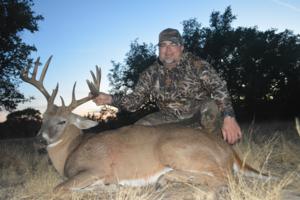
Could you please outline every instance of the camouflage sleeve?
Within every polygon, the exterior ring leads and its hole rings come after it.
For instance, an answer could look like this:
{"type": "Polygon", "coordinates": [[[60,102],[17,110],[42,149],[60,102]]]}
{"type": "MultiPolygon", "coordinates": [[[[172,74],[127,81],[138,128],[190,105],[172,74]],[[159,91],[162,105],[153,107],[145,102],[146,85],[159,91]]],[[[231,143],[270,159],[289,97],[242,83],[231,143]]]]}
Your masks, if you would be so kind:
{"type": "Polygon", "coordinates": [[[152,82],[153,77],[152,72],[149,68],[141,74],[137,83],[135,87],[131,93],[126,95],[113,95],[112,98],[112,105],[122,110],[131,111],[129,112],[134,112],[139,109],[140,109],[143,104],[144,103],[150,98],[152,82]]]}
{"type": "Polygon", "coordinates": [[[212,96],[212,97],[216,102],[223,116],[230,116],[234,117],[235,115],[232,105],[231,98],[228,91],[226,81],[221,78],[212,66],[208,63],[204,61],[201,61],[203,65],[202,68],[200,78],[203,82],[204,86],[212,96]]]}

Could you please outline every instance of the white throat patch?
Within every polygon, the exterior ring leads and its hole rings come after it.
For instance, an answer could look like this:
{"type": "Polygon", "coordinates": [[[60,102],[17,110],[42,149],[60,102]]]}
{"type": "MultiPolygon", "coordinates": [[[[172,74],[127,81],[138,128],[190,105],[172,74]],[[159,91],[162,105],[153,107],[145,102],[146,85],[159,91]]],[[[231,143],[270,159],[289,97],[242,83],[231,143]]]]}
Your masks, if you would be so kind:
{"type": "Polygon", "coordinates": [[[51,148],[57,145],[63,141],[61,138],[59,141],[58,139],[58,141],[48,145],[47,148],[51,148]]]}

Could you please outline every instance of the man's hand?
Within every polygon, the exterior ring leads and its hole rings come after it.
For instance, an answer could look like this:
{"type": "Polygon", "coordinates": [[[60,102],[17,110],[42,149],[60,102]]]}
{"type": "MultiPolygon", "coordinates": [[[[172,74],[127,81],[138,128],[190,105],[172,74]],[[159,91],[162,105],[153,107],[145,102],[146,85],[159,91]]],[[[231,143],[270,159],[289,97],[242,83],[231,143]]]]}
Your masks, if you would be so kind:
{"type": "Polygon", "coordinates": [[[228,116],[224,118],[224,124],[223,122],[222,132],[224,140],[228,142],[229,144],[233,144],[237,142],[242,136],[241,130],[239,126],[234,117],[232,117],[228,116]]]}
{"type": "Polygon", "coordinates": [[[94,103],[99,106],[100,105],[110,105],[112,102],[112,96],[108,94],[101,92],[100,93],[97,97],[96,96],[93,100],[94,103]]]}

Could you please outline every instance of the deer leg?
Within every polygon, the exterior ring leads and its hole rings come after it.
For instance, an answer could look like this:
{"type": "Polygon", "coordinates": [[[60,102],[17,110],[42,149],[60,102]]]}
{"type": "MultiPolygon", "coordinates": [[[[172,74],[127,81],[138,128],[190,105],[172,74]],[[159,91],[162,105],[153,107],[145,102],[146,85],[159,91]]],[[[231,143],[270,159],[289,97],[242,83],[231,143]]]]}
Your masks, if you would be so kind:
{"type": "Polygon", "coordinates": [[[61,183],[54,188],[55,193],[56,192],[63,191],[78,190],[83,189],[94,184],[104,185],[104,183],[103,179],[99,178],[89,171],[84,171],[80,172],[76,175],[71,177],[67,180],[61,183]]]}
{"type": "Polygon", "coordinates": [[[218,197],[219,193],[225,190],[227,190],[226,184],[221,180],[217,178],[213,177],[209,174],[196,172],[192,172],[177,170],[173,170],[161,176],[154,187],[158,190],[165,187],[168,183],[183,183],[192,185],[196,185],[197,191],[203,191],[202,194],[203,192],[206,196],[205,200],[206,199],[219,199],[218,197]]]}
{"type": "Polygon", "coordinates": [[[193,172],[178,170],[173,170],[161,176],[157,182],[158,186],[162,186],[167,184],[169,182],[178,182],[192,184],[197,184],[204,185],[210,187],[218,187],[226,185],[226,182],[222,179],[220,177],[216,177],[211,174],[202,172],[193,172]]]}

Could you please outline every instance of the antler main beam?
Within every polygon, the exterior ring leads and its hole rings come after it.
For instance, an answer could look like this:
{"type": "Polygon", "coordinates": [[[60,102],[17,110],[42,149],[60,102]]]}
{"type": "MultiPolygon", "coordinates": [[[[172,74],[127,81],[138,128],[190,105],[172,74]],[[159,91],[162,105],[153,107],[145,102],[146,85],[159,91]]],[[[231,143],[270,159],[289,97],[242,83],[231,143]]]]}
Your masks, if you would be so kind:
{"type": "Polygon", "coordinates": [[[29,66],[21,72],[21,79],[26,82],[36,87],[45,97],[48,103],[48,105],[50,104],[54,104],[54,100],[56,95],[57,95],[58,89],[58,83],[55,89],[53,91],[51,95],[48,92],[45,88],[43,82],[48,69],[50,63],[52,58],[52,56],[50,56],[47,61],[42,70],[39,80],[36,78],[39,66],[41,64],[40,62],[40,58],[38,57],[34,64],[35,64],[34,67],[31,77],[29,77],[29,66]]]}

